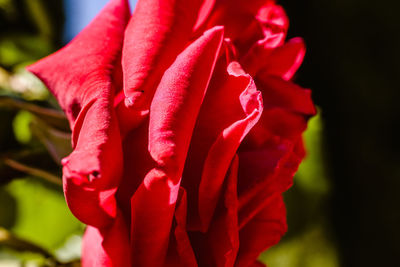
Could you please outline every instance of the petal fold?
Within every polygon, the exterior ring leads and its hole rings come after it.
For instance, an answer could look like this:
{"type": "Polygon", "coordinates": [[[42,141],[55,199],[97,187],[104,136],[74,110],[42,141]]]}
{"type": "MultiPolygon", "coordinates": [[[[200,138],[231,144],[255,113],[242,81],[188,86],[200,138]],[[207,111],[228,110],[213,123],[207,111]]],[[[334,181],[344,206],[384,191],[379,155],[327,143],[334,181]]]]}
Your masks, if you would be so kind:
{"type": "Polygon", "coordinates": [[[122,47],[124,33],[130,14],[127,0],[111,0],[91,23],[66,46],[60,50],[30,66],[26,68],[40,78],[55,96],[70,122],[72,128],[77,117],[82,108],[103,92],[99,89],[107,88],[110,91],[111,83],[111,77],[114,66],[122,47]]]}
{"type": "Polygon", "coordinates": [[[73,132],[73,144],[74,150],[71,155],[63,160],[63,170],[64,190],[67,202],[74,215],[86,224],[101,227],[111,223],[112,218],[116,216],[116,204],[113,195],[116,191],[122,171],[122,163],[120,135],[116,118],[112,106],[114,91],[112,80],[113,69],[121,49],[125,27],[129,17],[129,8],[127,0],[111,0],[98,16],[74,39],[66,47],[27,68],[39,77],[56,97],[68,118],[73,132]]]}
{"type": "Polygon", "coordinates": [[[240,246],[236,262],[235,263],[234,267],[253,266],[253,265],[258,266],[257,259],[261,253],[271,246],[276,244],[287,230],[286,217],[286,211],[282,196],[278,194],[242,229],[240,231],[240,246]]]}
{"type": "Polygon", "coordinates": [[[137,266],[162,266],[165,262],[175,207],[178,195],[183,168],[196,119],[214,67],[221,45],[223,37],[223,27],[216,27],[208,31],[184,50],[165,73],[155,94],[150,108],[149,139],[148,150],[156,166],[148,172],[142,183],[131,199],[131,223],[132,265],[137,266]]]}
{"type": "Polygon", "coordinates": [[[85,267],[99,267],[97,266],[110,267],[116,266],[125,267],[130,267],[129,244],[129,236],[127,228],[123,219],[119,214],[110,227],[105,229],[100,229],[88,226],[83,237],[82,246],[82,253],[85,257],[82,257],[82,266],[85,267]]]}
{"type": "Polygon", "coordinates": [[[286,43],[282,46],[275,49],[271,52],[265,64],[260,71],[260,76],[267,75],[271,75],[281,77],[285,80],[290,80],[294,75],[302,63],[304,58],[305,52],[305,46],[304,42],[302,38],[293,38],[286,43]]]}
{"type": "Polygon", "coordinates": [[[125,104],[129,107],[141,110],[145,110],[149,107],[156,88],[164,72],[170,65],[187,44],[190,38],[197,19],[199,10],[203,3],[203,0],[194,0],[190,1],[180,0],[139,0],[127,28],[122,57],[122,62],[124,73],[124,80],[125,104]]]}
{"type": "Polygon", "coordinates": [[[263,108],[261,94],[256,88],[252,80],[248,75],[249,81],[249,85],[241,94],[239,98],[246,117],[233,123],[233,124],[223,130],[211,147],[205,160],[199,190],[199,213],[202,224],[202,231],[206,231],[208,228],[218,201],[226,173],[237,150],[240,144],[244,138],[260,118],[263,108]]]}

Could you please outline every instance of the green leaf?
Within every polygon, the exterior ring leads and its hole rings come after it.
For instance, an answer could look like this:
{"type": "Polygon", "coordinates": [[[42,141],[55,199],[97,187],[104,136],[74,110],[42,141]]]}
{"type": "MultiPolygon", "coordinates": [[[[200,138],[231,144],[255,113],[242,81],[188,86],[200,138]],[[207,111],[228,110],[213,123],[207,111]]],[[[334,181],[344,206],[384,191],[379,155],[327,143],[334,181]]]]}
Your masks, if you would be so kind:
{"type": "Polygon", "coordinates": [[[310,119],[307,130],[304,134],[304,138],[306,147],[307,155],[305,159],[301,164],[296,174],[295,181],[295,186],[299,187],[303,191],[311,193],[317,193],[323,195],[328,193],[330,189],[330,185],[325,171],[323,159],[323,150],[322,152],[323,142],[322,138],[323,134],[323,127],[322,120],[320,115],[321,111],[319,110],[318,114],[314,117],[310,119]]]}
{"type": "Polygon", "coordinates": [[[32,114],[26,111],[20,111],[15,117],[13,123],[13,127],[15,136],[18,141],[23,144],[26,144],[30,142],[32,135],[30,130],[30,126],[29,126],[32,119],[32,114]]]}
{"type": "Polygon", "coordinates": [[[268,264],[269,267],[339,267],[338,256],[333,246],[326,237],[326,232],[321,225],[315,225],[310,227],[306,232],[301,234],[296,238],[289,240],[271,248],[265,253],[261,255],[260,260],[268,264]]]}
{"type": "MultiPolygon", "coordinates": [[[[14,226],[10,229],[12,233],[23,239],[27,240],[42,247],[52,253],[66,241],[68,237],[74,234],[82,234],[83,224],[78,221],[71,213],[66,205],[62,191],[45,185],[34,178],[24,179],[14,180],[7,185],[4,189],[16,200],[16,220],[14,226]]],[[[3,206],[5,203],[1,203],[3,206]]]]}

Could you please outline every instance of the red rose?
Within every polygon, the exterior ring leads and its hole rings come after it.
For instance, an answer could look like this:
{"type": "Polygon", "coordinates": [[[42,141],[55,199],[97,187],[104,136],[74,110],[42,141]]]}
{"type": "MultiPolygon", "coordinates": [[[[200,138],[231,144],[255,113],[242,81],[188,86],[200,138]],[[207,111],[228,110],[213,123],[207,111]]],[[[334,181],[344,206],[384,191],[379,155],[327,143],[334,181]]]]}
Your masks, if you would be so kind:
{"type": "Polygon", "coordinates": [[[257,257],[265,249],[278,242],[286,230],[285,209],[281,194],[291,186],[293,176],[304,154],[301,133],[305,130],[307,119],[316,112],[309,91],[289,82],[303,59],[305,49],[301,39],[293,39],[284,44],[288,21],[283,9],[271,0],[259,0],[250,2],[243,0],[139,0],[131,17],[126,0],[111,0],[94,21],[63,49],[29,67],[49,88],[58,100],[70,122],[74,152],[62,161],[64,189],[67,202],[75,216],[88,225],[83,242],[82,266],[258,266],[257,257]]]}

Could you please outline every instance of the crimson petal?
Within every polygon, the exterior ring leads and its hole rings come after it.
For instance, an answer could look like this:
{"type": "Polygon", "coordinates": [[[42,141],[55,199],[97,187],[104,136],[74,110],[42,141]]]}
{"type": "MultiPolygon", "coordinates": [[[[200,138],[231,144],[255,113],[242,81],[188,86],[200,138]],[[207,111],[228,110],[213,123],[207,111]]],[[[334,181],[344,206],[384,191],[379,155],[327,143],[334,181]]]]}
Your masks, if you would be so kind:
{"type": "MultiPolygon", "coordinates": [[[[126,105],[135,107],[135,109],[144,110],[148,109],[155,91],[163,73],[175,59],[178,54],[187,44],[190,38],[197,19],[199,10],[204,0],[193,0],[189,1],[183,0],[139,0],[126,30],[126,37],[124,41],[122,60],[124,75],[124,89],[126,100],[126,105]]],[[[205,16],[204,11],[201,17],[205,16]]]]}
{"type": "Polygon", "coordinates": [[[239,227],[241,228],[247,224],[262,208],[270,202],[272,195],[281,194],[289,188],[292,184],[293,176],[297,169],[304,155],[304,150],[301,138],[294,144],[289,142],[266,146],[258,151],[244,152],[239,153],[240,162],[239,165],[239,227]]]}
{"type": "Polygon", "coordinates": [[[208,228],[220,195],[221,190],[226,173],[235,154],[242,140],[258,121],[261,115],[263,108],[261,94],[256,88],[254,83],[251,78],[247,76],[249,83],[246,89],[241,93],[239,97],[243,110],[245,116],[223,129],[212,145],[204,162],[201,180],[199,188],[199,212],[203,232],[208,228]]]}
{"type": "Polygon", "coordinates": [[[287,230],[286,219],[286,211],[282,196],[278,194],[241,230],[239,236],[241,245],[239,249],[238,256],[234,266],[237,267],[251,266],[256,263],[257,259],[261,253],[271,246],[276,244],[287,230]]]}
{"type": "Polygon", "coordinates": [[[82,267],[96,267],[100,266],[105,267],[110,267],[115,266],[126,267],[130,266],[129,243],[129,233],[121,214],[119,213],[111,226],[105,229],[98,229],[88,225],[83,237],[82,252],[82,267]]]}
{"type": "Polygon", "coordinates": [[[186,193],[182,186],[180,187],[179,192],[174,218],[175,218],[175,224],[172,231],[173,235],[170,241],[169,249],[168,253],[166,266],[175,267],[181,266],[184,267],[197,267],[198,265],[195,255],[190,242],[186,227],[187,211],[187,202],[186,193]]]}
{"type": "Polygon", "coordinates": [[[228,65],[225,59],[221,58],[218,63],[198,117],[190,146],[183,176],[182,185],[187,190],[189,207],[188,216],[188,229],[206,232],[216,205],[226,173],[240,143],[244,137],[257,121],[262,111],[262,101],[260,92],[256,90],[254,83],[250,76],[245,74],[237,62],[233,62],[228,65]]]}
{"type": "Polygon", "coordinates": [[[149,152],[157,166],[148,172],[142,183],[134,194],[131,200],[131,237],[133,266],[162,266],[166,256],[170,232],[184,164],[192,133],[202,100],[206,91],[223,38],[223,27],[215,27],[207,32],[184,50],[165,73],[155,94],[150,110],[149,135],[149,152]]]}
{"type": "Polygon", "coordinates": [[[64,188],[67,202],[71,210],[81,221],[94,226],[103,226],[109,223],[116,214],[116,208],[114,196],[122,170],[121,144],[117,121],[112,107],[113,95],[112,74],[115,62],[121,49],[124,31],[129,17],[129,8],[127,0],[111,0],[98,16],[69,44],[61,50],[31,66],[27,69],[39,77],[49,88],[56,97],[68,118],[73,132],[73,142],[74,150],[72,154],[63,160],[64,170],[63,168],[64,188]]]}
{"type": "Polygon", "coordinates": [[[304,42],[302,38],[293,38],[286,43],[282,46],[275,49],[271,52],[265,64],[261,69],[259,75],[271,75],[281,77],[285,80],[290,80],[296,72],[300,66],[303,60],[305,53],[305,46],[304,42]]]}
{"type": "Polygon", "coordinates": [[[257,80],[259,86],[259,90],[262,91],[264,98],[264,106],[267,108],[275,107],[279,107],[292,112],[310,116],[316,114],[316,110],[311,97],[311,91],[307,89],[302,88],[295,84],[281,79],[277,77],[270,76],[266,76],[258,79],[257,80]]]}
{"type": "Polygon", "coordinates": [[[225,183],[225,191],[222,195],[222,202],[217,214],[218,214],[213,221],[207,234],[208,245],[214,262],[213,266],[218,266],[222,267],[227,266],[233,266],[235,262],[239,248],[239,237],[238,214],[237,182],[238,176],[238,164],[239,160],[237,155],[233,158],[225,183]]]}

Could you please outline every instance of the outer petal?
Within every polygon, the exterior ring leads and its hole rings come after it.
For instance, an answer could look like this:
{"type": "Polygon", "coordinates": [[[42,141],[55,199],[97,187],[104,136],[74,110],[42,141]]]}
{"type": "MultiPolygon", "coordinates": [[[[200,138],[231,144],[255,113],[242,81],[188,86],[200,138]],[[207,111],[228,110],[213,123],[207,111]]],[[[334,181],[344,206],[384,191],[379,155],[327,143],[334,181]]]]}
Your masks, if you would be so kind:
{"type": "Polygon", "coordinates": [[[116,60],[121,49],[125,27],[129,18],[129,8],[126,0],[111,0],[96,18],[74,39],[64,48],[53,54],[28,67],[28,70],[32,72],[40,78],[48,87],[55,96],[69,119],[72,129],[81,109],[100,94],[104,92],[98,89],[103,87],[110,88],[111,74],[116,60]]]}
{"type": "Polygon", "coordinates": [[[288,22],[287,17],[282,7],[275,4],[275,1],[265,0],[248,1],[242,0],[235,0],[231,1],[227,0],[221,0],[216,3],[215,8],[207,23],[209,25],[224,25],[226,29],[226,36],[232,40],[238,48],[240,56],[244,56],[247,52],[256,41],[261,40],[272,35],[282,34],[283,40],[287,32],[288,22]]]}
{"type": "Polygon", "coordinates": [[[215,9],[207,23],[208,27],[215,25],[223,25],[226,29],[226,37],[231,39],[235,44],[241,54],[248,50],[249,46],[255,41],[263,38],[263,34],[262,30],[257,21],[254,14],[243,12],[243,10],[235,6],[230,4],[226,4],[222,5],[217,5],[215,9]]]}
{"type": "Polygon", "coordinates": [[[262,91],[265,96],[265,104],[266,108],[279,107],[287,110],[292,112],[307,115],[313,115],[317,112],[311,98],[311,91],[307,89],[304,89],[297,85],[283,80],[275,77],[267,77],[258,80],[262,91]]]}
{"type": "Polygon", "coordinates": [[[247,134],[257,122],[261,115],[263,109],[261,95],[257,90],[252,80],[249,78],[249,86],[241,93],[239,98],[245,114],[244,118],[237,121],[230,125],[221,132],[211,147],[205,160],[199,190],[199,212],[203,232],[208,228],[218,201],[226,173],[235,154],[241,142],[247,134]]]}
{"type": "Polygon", "coordinates": [[[285,80],[290,80],[301,65],[305,54],[305,48],[304,41],[300,38],[294,38],[290,40],[284,45],[279,47],[282,34],[278,33],[256,43],[241,60],[244,67],[251,75],[263,77],[270,75],[280,77],[285,80]]]}
{"type": "Polygon", "coordinates": [[[258,124],[254,127],[245,141],[254,145],[252,146],[262,146],[267,140],[271,140],[275,138],[289,139],[293,141],[297,140],[301,134],[306,128],[309,117],[315,114],[316,110],[311,98],[311,94],[310,90],[304,89],[290,82],[285,81],[277,77],[269,76],[257,77],[257,86],[262,91],[264,98],[264,103],[265,109],[258,124]]]}
{"type": "Polygon", "coordinates": [[[278,33],[282,32],[286,33],[288,29],[289,25],[289,21],[285,11],[282,6],[271,3],[267,3],[259,9],[257,15],[257,19],[262,26],[265,37],[273,33],[278,33]]]}
{"type": "Polygon", "coordinates": [[[210,255],[212,255],[213,262],[212,266],[234,266],[239,248],[239,236],[238,213],[237,183],[238,175],[238,159],[237,154],[233,159],[225,181],[224,192],[221,196],[221,202],[215,217],[207,234],[208,246],[210,250],[210,255]]]}
{"type": "Polygon", "coordinates": [[[215,208],[226,173],[240,143],[247,133],[257,121],[262,111],[261,93],[257,91],[250,76],[244,74],[237,62],[232,62],[227,69],[227,62],[222,58],[218,64],[198,117],[193,135],[183,176],[182,184],[188,192],[188,202],[189,206],[188,221],[189,230],[206,231],[215,208]]]}
{"type": "Polygon", "coordinates": [[[64,186],[67,202],[71,210],[81,221],[94,226],[103,226],[109,223],[111,218],[115,217],[116,211],[114,196],[122,170],[121,146],[117,122],[112,108],[113,92],[112,77],[113,67],[120,51],[122,43],[124,30],[129,16],[128,2],[124,0],[112,0],[88,27],[81,32],[69,45],[52,55],[27,68],[42,79],[56,97],[68,117],[73,133],[73,141],[74,151],[68,158],[63,159],[64,171],[64,186]]]}
{"type": "Polygon", "coordinates": [[[265,267],[267,266],[263,263],[259,261],[255,261],[251,266],[252,267],[265,267]]]}
{"type": "Polygon", "coordinates": [[[130,225],[131,219],[131,199],[134,194],[142,183],[144,178],[150,170],[157,166],[149,153],[148,148],[148,142],[149,122],[148,118],[137,128],[128,134],[123,142],[123,147],[124,169],[123,176],[117,192],[117,197],[118,205],[122,212],[128,224],[130,225]]]}
{"type": "Polygon", "coordinates": [[[280,46],[284,42],[285,34],[281,33],[270,35],[261,40],[257,41],[247,52],[240,60],[241,64],[242,64],[244,69],[251,75],[255,77],[256,75],[263,67],[268,61],[270,56],[274,49],[280,46]]]}
{"type": "Polygon", "coordinates": [[[300,66],[303,61],[305,53],[305,46],[304,42],[302,38],[293,38],[284,45],[280,47],[275,49],[270,55],[266,63],[260,71],[260,75],[272,75],[280,77],[285,80],[290,80],[294,75],[300,66]]]}
{"type": "Polygon", "coordinates": [[[210,14],[215,4],[216,0],[204,0],[199,12],[199,17],[198,15],[197,21],[194,28],[194,31],[197,31],[203,24],[206,20],[210,14]]]}
{"type": "Polygon", "coordinates": [[[179,188],[179,194],[176,206],[174,224],[172,233],[174,233],[170,241],[169,249],[168,253],[166,266],[175,267],[181,266],[184,267],[197,267],[198,265],[191,243],[189,239],[186,227],[187,201],[186,197],[186,193],[182,186],[179,188]]]}
{"type": "Polygon", "coordinates": [[[82,267],[88,267],[127,267],[131,266],[130,262],[129,239],[128,240],[129,235],[127,227],[120,213],[108,229],[99,229],[89,226],[87,228],[83,237],[82,260],[82,267]]]}
{"type": "Polygon", "coordinates": [[[308,118],[301,114],[297,114],[280,108],[271,108],[269,109],[265,109],[260,119],[259,124],[256,125],[248,136],[246,142],[255,145],[262,146],[266,142],[273,140],[278,143],[284,143],[284,140],[297,140],[301,134],[307,127],[307,122],[308,118]]]}
{"type": "Polygon", "coordinates": [[[261,252],[262,252],[271,246],[276,244],[287,230],[286,219],[286,212],[284,203],[281,195],[277,193],[269,202],[240,232],[240,246],[237,259],[234,266],[241,267],[253,266],[261,252]]]}
{"type": "Polygon", "coordinates": [[[124,71],[124,89],[127,106],[132,106],[136,109],[148,109],[155,91],[163,73],[175,59],[178,54],[187,44],[190,38],[197,19],[199,10],[203,2],[202,0],[193,0],[189,1],[181,0],[139,0],[126,30],[126,37],[124,43],[122,62],[124,71]]]}
{"type": "Polygon", "coordinates": [[[141,184],[131,199],[132,215],[131,225],[132,261],[133,266],[163,266],[166,255],[179,186],[188,147],[199,109],[204,95],[217,57],[219,53],[223,35],[223,30],[220,26],[204,33],[205,34],[189,46],[185,50],[165,73],[154,97],[150,111],[149,134],[149,152],[155,163],[156,167],[149,171],[141,184]]]}
{"type": "Polygon", "coordinates": [[[166,173],[182,173],[181,169],[177,168],[172,163],[177,162],[182,170],[186,156],[195,123],[216,61],[222,41],[223,31],[223,27],[216,27],[206,32],[201,38],[192,44],[180,55],[172,66],[165,74],[154,98],[151,108],[149,131],[149,150],[151,155],[159,165],[166,169],[166,173]],[[169,163],[172,158],[173,162],[169,163]]]}
{"type": "Polygon", "coordinates": [[[293,145],[289,142],[283,142],[272,145],[270,144],[256,151],[243,152],[239,153],[239,206],[239,226],[242,228],[249,221],[266,205],[270,202],[271,197],[277,194],[281,194],[289,188],[292,184],[293,176],[297,169],[304,155],[304,149],[301,140],[293,145]]]}
{"type": "Polygon", "coordinates": [[[268,3],[273,3],[276,1],[274,0],[255,0],[251,1],[243,0],[217,0],[218,5],[230,5],[235,8],[244,12],[256,14],[260,7],[268,3]]]}

